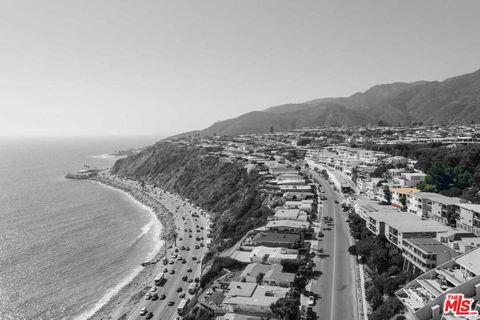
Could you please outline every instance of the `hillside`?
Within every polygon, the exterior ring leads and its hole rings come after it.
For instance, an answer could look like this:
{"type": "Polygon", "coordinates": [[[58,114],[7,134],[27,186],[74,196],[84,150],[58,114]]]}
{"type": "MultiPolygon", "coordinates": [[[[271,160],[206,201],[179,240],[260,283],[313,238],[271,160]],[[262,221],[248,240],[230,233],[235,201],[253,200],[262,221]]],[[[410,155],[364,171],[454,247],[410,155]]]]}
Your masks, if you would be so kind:
{"type": "Polygon", "coordinates": [[[295,104],[287,104],[268,108],[264,110],[247,113],[232,119],[217,122],[204,130],[194,131],[182,134],[182,136],[195,134],[206,135],[237,135],[247,133],[266,133],[272,128],[276,131],[315,126],[344,126],[377,125],[380,121],[393,125],[409,125],[413,122],[422,122],[426,124],[457,123],[480,122],[480,70],[472,73],[450,78],[442,82],[434,81],[419,81],[411,83],[397,83],[377,85],[362,93],[356,93],[349,97],[341,98],[323,98],[295,104]]]}
{"type": "Polygon", "coordinates": [[[121,176],[153,184],[171,192],[175,192],[191,200],[196,204],[213,212],[215,225],[213,242],[218,245],[219,250],[229,246],[239,239],[248,231],[264,223],[268,215],[273,213],[266,206],[268,199],[256,190],[264,178],[255,170],[251,170],[248,174],[242,162],[226,162],[217,156],[209,155],[204,151],[196,147],[180,146],[164,142],[160,142],[137,154],[118,160],[113,167],[112,172],[121,176]]]}

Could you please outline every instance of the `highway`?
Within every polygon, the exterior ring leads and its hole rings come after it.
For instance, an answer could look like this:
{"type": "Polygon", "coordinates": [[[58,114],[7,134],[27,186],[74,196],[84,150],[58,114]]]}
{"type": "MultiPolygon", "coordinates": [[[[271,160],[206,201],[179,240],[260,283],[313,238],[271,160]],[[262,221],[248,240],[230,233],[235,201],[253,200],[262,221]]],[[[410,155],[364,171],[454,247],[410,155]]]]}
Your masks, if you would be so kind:
{"type": "MultiPolygon", "coordinates": [[[[205,240],[196,241],[196,237],[202,237],[206,238],[207,219],[201,215],[197,218],[192,217],[190,211],[198,211],[194,207],[172,195],[167,193],[163,193],[161,201],[165,204],[168,210],[175,213],[177,229],[177,248],[183,246],[190,248],[190,250],[180,250],[177,254],[186,259],[187,263],[184,264],[176,259],[174,264],[161,265],[160,271],[165,267],[169,271],[166,275],[166,281],[160,286],[158,286],[156,292],[160,297],[163,292],[167,298],[163,300],[147,300],[143,297],[137,304],[135,308],[129,313],[128,320],[145,319],[145,316],[140,316],[141,309],[145,307],[149,312],[153,312],[153,319],[171,320],[177,318],[177,307],[179,303],[183,298],[179,298],[180,293],[185,293],[187,299],[192,297],[187,291],[190,283],[181,279],[185,274],[190,278],[200,277],[201,271],[201,264],[196,261],[192,260],[193,255],[202,260],[207,250],[206,246],[195,249],[196,244],[200,245],[202,241],[205,245],[205,240]],[[168,301],[173,301],[174,305],[168,307],[168,301]],[[176,271],[173,275],[169,273],[172,268],[176,271]],[[183,288],[181,292],[176,292],[179,287],[183,288]],[[188,267],[192,269],[192,272],[187,272],[188,267]],[[192,232],[187,232],[190,228],[192,232]],[[199,228],[203,226],[203,230],[199,228]]],[[[169,259],[174,252],[175,246],[166,252],[169,259]]],[[[147,285],[155,287],[153,282],[147,285]]]]}
{"type": "Polygon", "coordinates": [[[358,319],[355,278],[354,273],[354,263],[352,258],[348,251],[348,247],[350,246],[348,225],[345,221],[346,215],[343,211],[340,205],[341,201],[339,196],[327,181],[314,172],[311,172],[314,180],[321,185],[327,200],[323,201],[320,220],[324,237],[319,239],[318,247],[323,249],[323,255],[315,257],[316,270],[322,273],[320,277],[312,283],[311,290],[317,299],[313,309],[319,320],[335,320],[339,319],[352,320],[358,319]],[[329,225],[323,219],[323,217],[329,217],[333,218],[333,223],[329,225]]]}

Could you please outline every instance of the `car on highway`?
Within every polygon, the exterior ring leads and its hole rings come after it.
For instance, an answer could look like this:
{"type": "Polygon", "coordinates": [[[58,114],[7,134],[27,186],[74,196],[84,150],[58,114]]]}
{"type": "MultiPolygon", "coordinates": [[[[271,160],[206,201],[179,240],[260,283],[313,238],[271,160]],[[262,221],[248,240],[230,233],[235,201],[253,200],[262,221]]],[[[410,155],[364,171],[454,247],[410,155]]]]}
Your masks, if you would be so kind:
{"type": "Polygon", "coordinates": [[[145,319],[152,319],[153,317],[153,312],[149,312],[146,316],[145,319]]]}
{"type": "Polygon", "coordinates": [[[192,283],[193,281],[193,279],[192,278],[189,278],[188,277],[187,282],[192,283]]]}
{"type": "Polygon", "coordinates": [[[192,260],[194,261],[198,259],[197,258],[196,256],[192,256],[192,260]]]}
{"type": "Polygon", "coordinates": [[[187,263],[186,259],[183,259],[182,262],[182,264],[186,264],[187,263]]]}
{"type": "Polygon", "coordinates": [[[174,301],[171,300],[168,302],[168,306],[173,306],[174,305],[174,301]]]}
{"type": "Polygon", "coordinates": [[[182,287],[178,287],[176,290],[177,292],[181,292],[183,290],[182,287]]]}
{"type": "Polygon", "coordinates": [[[204,244],[202,243],[200,243],[200,247],[204,247],[204,244]]]}
{"type": "Polygon", "coordinates": [[[188,247],[187,246],[186,251],[190,251],[190,248],[188,247]]]}
{"type": "Polygon", "coordinates": [[[179,298],[184,298],[185,297],[185,293],[183,291],[179,296],[179,298]]]}
{"type": "Polygon", "coordinates": [[[192,269],[191,268],[187,268],[186,272],[187,271],[188,272],[192,272],[192,269]]]}
{"type": "Polygon", "coordinates": [[[348,224],[351,220],[347,217],[345,220],[348,224]]]}
{"type": "Polygon", "coordinates": [[[139,314],[141,315],[139,316],[143,316],[147,314],[148,312],[146,308],[145,307],[141,309],[139,314]]]}
{"type": "Polygon", "coordinates": [[[337,204],[339,204],[338,200],[333,201],[337,204]]]}
{"type": "Polygon", "coordinates": [[[186,275],[185,275],[182,277],[182,281],[187,281],[188,280],[188,276],[186,275]]]}

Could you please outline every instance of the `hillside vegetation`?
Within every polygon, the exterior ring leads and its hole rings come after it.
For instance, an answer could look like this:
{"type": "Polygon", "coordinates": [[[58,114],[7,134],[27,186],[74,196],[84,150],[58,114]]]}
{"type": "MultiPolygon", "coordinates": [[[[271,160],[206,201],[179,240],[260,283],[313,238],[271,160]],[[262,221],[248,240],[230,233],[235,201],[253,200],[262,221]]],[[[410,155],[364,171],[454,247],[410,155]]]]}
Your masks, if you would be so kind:
{"type": "Polygon", "coordinates": [[[430,144],[405,144],[368,146],[369,149],[381,151],[394,155],[404,156],[418,161],[416,167],[424,172],[428,175],[425,182],[420,187],[423,191],[438,192],[448,196],[455,196],[460,197],[475,203],[480,203],[480,144],[473,144],[453,146],[447,146],[434,143],[430,144]]]}
{"type": "Polygon", "coordinates": [[[437,81],[419,81],[411,83],[400,82],[389,84],[377,85],[364,92],[359,92],[347,97],[319,99],[302,103],[282,105],[244,114],[232,119],[217,122],[204,130],[189,132],[181,135],[237,135],[245,133],[268,133],[271,127],[276,131],[282,131],[305,127],[324,126],[353,126],[385,124],[390,125],[409,125],[413,122],[421,122],[425,124],[468,123],[480,121],[480,70],[474,72],[447,79],[441,82],[437,81]]]}
{"type": "Polygon", "coordinates": [[[273,213],[267,206],[268,198],[257,192],[258,186],[263,182],[263,177],[255,170],[247,171],[242,162],[229,162],[218,156],[209,154],[202,149],[190,146],[181,146],[164,142],[160,142],[138,154],[117,161],[112,170],[115,174],[158,186],[168,191],[177,193],[191,200],[196,204],[214,213],[213,217],[215,222],[213,242],[222,249],[231,245],[238,240],[248,231],[264,223],[268,215],[273,213]]]}

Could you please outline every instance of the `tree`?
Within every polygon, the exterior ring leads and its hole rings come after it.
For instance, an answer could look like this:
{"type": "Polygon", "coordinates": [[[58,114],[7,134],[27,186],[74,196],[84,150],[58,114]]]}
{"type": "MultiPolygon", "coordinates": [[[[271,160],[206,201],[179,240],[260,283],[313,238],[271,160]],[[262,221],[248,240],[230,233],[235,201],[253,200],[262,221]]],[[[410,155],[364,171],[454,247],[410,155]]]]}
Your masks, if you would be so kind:
{"type": "Polygon", "coordinates": [[[358,175],[359,173],[357,168],[355,166],[352,170],[352,180],[356,185],[357,183],[358,175]]]}
{"type": "Polygon", "coordinates": [[[312,139],[308,138],[302,138],[298,140],[297,143],[298,146],[304,146],[310,144],[312,141],[312,139]]]}
{"type": "Polygon", "coordinates": [[[383,192],[384,192],[384,196],[387,203],[387,204],[391,204],[392,196],[390,189],[388,186],[385,186],[383,192]]]}
{"type": "Polygon", "coordinates": [[[446,214],[447,222],[450,226],[456,226],[456,222],[459,218],[459,212],[454,209],[453,207],[449,207],[447,210],[446,214]]]}
{"type": "Polygon", "coordinates": [[[280,298],[274,303],[270,307],[273,314],[277,316],[282,320],[296,320],[299,312],[299,307],[300,303],[299,303],[298,299],[288,298],[280,298]]]}

